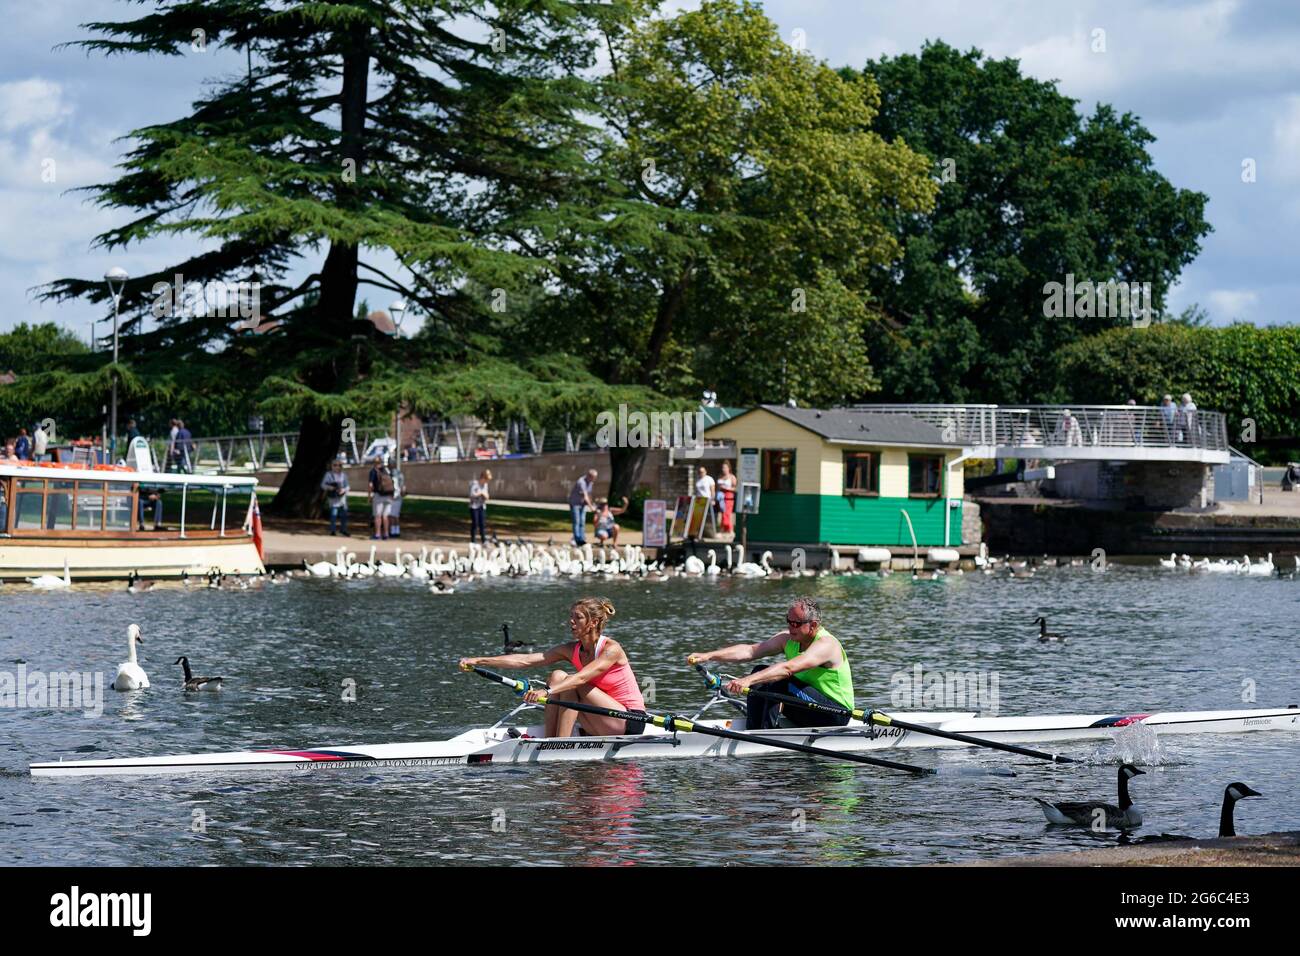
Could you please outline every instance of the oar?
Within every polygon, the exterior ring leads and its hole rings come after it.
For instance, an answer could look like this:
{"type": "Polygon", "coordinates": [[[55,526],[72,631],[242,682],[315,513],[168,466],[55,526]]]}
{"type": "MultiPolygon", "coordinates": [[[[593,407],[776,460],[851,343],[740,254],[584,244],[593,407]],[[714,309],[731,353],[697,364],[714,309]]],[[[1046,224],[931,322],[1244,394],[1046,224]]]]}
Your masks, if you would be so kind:
{"type": "MultiPolygon", "coordinates": [[[[577,711],[620,719],[650,723],[666,730],[701,734],[836,759],[845,760],[923,776],[938,775],[940,770],[844,752],[772,738],[738,732],[705,725],[674,715],[661,715],[614,710],[574,701],[550,700],[544,694],[539,697],[540,702],[577,711]]],[[[466,668],[485,678],[503,684],[521,695],[529,690],[528,684],[479,667],[472,665],[466,668]]],[[[1004,770],[980,771],[1006,776],[1015,776],[1014,771],[1004,770]]]]}
{"type": "MultiPolygon", "coordinates": [[[[956,732],[945,731],[900,720],[875,710],[850,709],[806,700],[777,692],[745,687],[744,694],[762,697],[805,708],[813,711],[842,717],[846,715],[872,724],[897,727],[901,729],[975,745],[1059,763],[1072,763],[1078,760],[1059,754],[1053,754],[956,732]]],[[[710,688],[717,689],[723,686],[722,678],[697,663],[694,667],[703,674],[710,688]]]]}

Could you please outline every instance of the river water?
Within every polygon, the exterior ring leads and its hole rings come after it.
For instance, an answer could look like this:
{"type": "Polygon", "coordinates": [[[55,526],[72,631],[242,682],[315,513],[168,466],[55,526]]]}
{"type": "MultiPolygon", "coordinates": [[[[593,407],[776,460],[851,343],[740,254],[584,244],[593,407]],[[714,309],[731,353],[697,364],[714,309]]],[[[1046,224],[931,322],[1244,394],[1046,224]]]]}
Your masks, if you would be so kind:
{"type": "MultiPolygon", "coordinates": [[[[995,752],[912,750],[887,755],[933,767],[1014,768],[1019,776],[912,777],[866,767],[799,757],[377,771],[32,780],[25,771],[30,761],[440,739],[495,720],[513,705],[513,695],[453,666],[460,655],[498,652],[504,620],[514,638],[549,643],[562,639],[570,601],[589,592],[610,596],[619,612],[609,632],[627,647],[641,681],[654,678],[656,709],[689,714],[705,697],[699,678],[683,662],[688,651],[774,634],[792,596],[815,594],[827,625],[849,649],[860,703],[889,706],[894,676],[924,671],[981,671],[1001,713],[1118,713],[1300,704],[1300,582],[1113,566],[1104,574],[1084,568],[1045,569],[1029,581],[972,575],[935,582],[857,576],[799,580],[679,579],[663,583],[489,579],[439,597],[410,582],[306,580],[246,593],[160,586],[136,596],[115,585],[82,585],[64,593],[0,586],[0,672],[101,671],[107,688],[124,653],[128,623],[142,629],[141,660],[154,686],[135,695],[106,692],[101,715],[28,706],[0,696],[0,862],[22,864],[848,864],[947,862],[1114,844],[1118,835],[1048,827],[1032,798],[1115,800],[1116,745],[1062,744],[1084,764],[1054,766],[995,752]],[[185,694],[174,659],[188,654],[198,673],[221,673],[230,679],[220,693],[185,694]],[[1039,644],[1033,619],[1042,613],[1069,644],[1039,644]]],[[[1174,736],[1155,741],[1141,730],[1121,744],[1148,772],[1131,783],[1149,833],[1214,836],[1224,785],[1240,779],[1266,795],[1238,805],[1239,833],[1300,828],[1300,734],[1174,736]]]]}

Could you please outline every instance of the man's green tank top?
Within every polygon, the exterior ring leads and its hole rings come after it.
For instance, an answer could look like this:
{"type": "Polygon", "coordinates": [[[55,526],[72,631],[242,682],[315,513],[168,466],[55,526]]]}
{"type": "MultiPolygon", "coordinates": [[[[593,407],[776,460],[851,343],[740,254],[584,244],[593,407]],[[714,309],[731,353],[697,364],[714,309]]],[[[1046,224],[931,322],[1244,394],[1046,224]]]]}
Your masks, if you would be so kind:
{"type": "MultiPolygon", "coordinates": [[[[816,689],[830,699],[851,710],[855,705],[855,698],[849,662],[840,642],[823,627],[819,625],[813,640],[827,638],[835,642],[840,652],[841,662],[833,668],[816,667],[798,672],[796,678],[802,683],[816,689]]],[[[790,639],[786,642],[784,650],[787,660],[791,660],[803,652],[797,640],[790,639]]]]}

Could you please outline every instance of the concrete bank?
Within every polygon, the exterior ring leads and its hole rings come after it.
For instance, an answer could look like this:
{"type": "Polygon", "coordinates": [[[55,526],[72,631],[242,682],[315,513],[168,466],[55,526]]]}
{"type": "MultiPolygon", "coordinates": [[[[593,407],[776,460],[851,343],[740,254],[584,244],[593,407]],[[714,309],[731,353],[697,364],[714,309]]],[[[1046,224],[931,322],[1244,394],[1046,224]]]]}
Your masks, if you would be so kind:
{"type": "Polygon", "coordinates": [[[956,864],[962,866],[1027,867],[1103,867],[1118,866],[1199,867],[1222,866],[1275,867],[1294,867],[1300,864],[1300,831],[1283,831],[1263,835],[1151,843],[1018,857],[1006,857],[995,860],[956,864]]]}

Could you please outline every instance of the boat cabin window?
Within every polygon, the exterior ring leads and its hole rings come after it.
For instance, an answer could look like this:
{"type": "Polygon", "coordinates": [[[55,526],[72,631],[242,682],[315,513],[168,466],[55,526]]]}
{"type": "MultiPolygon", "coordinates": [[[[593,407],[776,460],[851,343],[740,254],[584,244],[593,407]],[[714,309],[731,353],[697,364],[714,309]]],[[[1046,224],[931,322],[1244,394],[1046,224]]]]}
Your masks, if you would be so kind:
{"type": "Polygon", "coordinates": [[[35,479],[19,478],[14,481],[12,526],[14,531],[38,532],[42,531],[73,532],[130,531],[133,505],[133,484],[128,482],[80,481],[57,479],[35,479]]]}
{"type": "Polygon", "coordinates": [[[52,481],[47,483],[45,506],[45,530],[73,530],[73,491],[76,483],[72,481],[52,481]]]}
{"type": "Polygon", "coordinates": [[[132,527],[132,487],[131,483],[112,482],[107,484],[107,495],[105,503],[104,524],[106,530],[115,531],[130,531],[132,527]]]}

